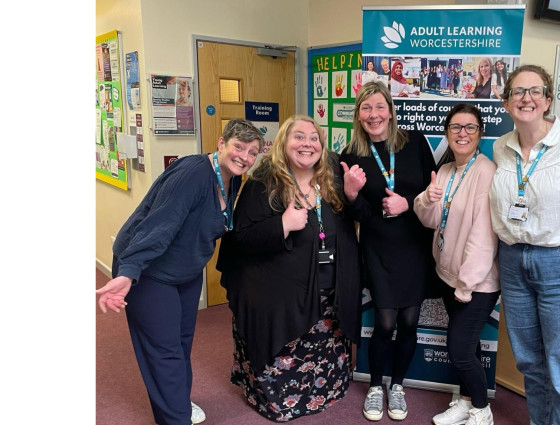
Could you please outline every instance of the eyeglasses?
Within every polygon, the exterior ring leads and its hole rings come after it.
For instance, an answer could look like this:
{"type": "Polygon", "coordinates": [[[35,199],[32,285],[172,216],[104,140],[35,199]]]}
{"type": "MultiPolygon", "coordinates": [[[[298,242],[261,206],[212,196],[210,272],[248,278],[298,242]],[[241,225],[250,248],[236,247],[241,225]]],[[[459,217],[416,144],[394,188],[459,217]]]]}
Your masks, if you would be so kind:
{"type": "Polygon", "coordinates": [[[537,100],[543,98],[547,92],[547,86],[534,86],[529,88],[519,87],[515,87],[509,90],[509,98],[514,98],[512,99],[520,100],[524,97],[526,92],[529,92],[530,97],[534,100],[537,100]]]}
{"type": "Polygon", "coordinates": [[[467,134],[471,134],[471,135],[476,133],[479,131],[480,127],[479,125],[471,124],[464,125],[456,124],[449,124],[447,128],[451,133],[456,134],[460,133],[463,128],[464,128],[467,133],[467,134]]]}

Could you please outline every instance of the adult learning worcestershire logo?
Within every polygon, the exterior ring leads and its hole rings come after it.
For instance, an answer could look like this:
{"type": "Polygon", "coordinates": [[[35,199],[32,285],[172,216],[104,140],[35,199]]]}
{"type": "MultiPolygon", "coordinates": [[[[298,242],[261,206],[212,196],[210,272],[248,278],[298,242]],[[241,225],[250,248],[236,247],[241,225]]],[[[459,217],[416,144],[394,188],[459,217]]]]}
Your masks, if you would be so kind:
{"type": "Polygon", "coordinates": [[[404,40],[406,35],[405,30],[402,24],[393,21],[392,25],[391,27],[385,26],[383,27],[384,35],[381,40],[386,48],[393,49],[399,47],[400,43],[404,40]]]}

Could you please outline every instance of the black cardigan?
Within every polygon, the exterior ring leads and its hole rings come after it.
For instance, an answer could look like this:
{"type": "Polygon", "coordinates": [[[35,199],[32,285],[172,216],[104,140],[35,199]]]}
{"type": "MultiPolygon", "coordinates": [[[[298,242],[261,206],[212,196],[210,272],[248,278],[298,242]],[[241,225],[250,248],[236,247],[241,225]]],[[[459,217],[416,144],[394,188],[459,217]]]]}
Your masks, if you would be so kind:
{"type": "MultiPolygon", "coordinates": [[[[284,345],[306,333],[319,319],[321,313],[320,304],[319,275],[317,255],[319,244],[317,220],[309,219],[309,223],[302,231],[292,232],[284,240],[281,212],[271,210],[268,201],[268,194],[263,183],[249,178],[242,191],[234,213],[234,229],[222,238],[217,267],[222,273],[221,285],[227,290],[227,296],[239,334],[247,342],[249,359],[255,373],[259,374],[266,364],[270,363],[284,345]]],[[[336,224],[336,288],[334,306],[342,331],[355,343],[359,343],[361,323],[361,292],[359,252],[353,220],[345,210],[338,214],[333,214],[330,205],[323,205],[323,214],[331,213],[336,224]]],[[[342,185],[339,173],[338,159],[334,157],[333,169],[338,188],[342,191],[342,185]]]]}

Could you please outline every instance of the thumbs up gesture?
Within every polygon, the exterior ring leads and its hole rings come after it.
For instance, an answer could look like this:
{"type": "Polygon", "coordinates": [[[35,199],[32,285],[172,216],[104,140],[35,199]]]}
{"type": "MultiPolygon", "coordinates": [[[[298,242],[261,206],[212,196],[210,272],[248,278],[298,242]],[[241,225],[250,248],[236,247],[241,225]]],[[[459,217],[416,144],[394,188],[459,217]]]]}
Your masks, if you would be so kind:
{"type": "Polygon", "coordinates": [[[292,197],[288,206],[282,215],[282,221],[284,232],[285,239],[291,231],[296,231],[301,230],[305,227],[307,223],[308,211],[306,208],[296,209],[295,206],[295,199],[292,197]]]}
{"type": "Polygon", "coordinates": [[[341,161],[340,163],[343,169],[344,175],[344,190],[345,194],[350,202],[353,202],[357,197],[359,192],[362,188],[366,182],[365,171],[356,164],[349,168],[345,162],[341,161]]]}
{"type": "Polygon", "coordinates": [[[443,190],[442,186],[438,185],[436,182],[436,175],[435,171],[431,171],[431,182],[426,191],[427,197],[430,202],[439,202],[441,199],[443,194],[443,190]]]}
{"type": "Polygon", "coordinates": [[[382,199],[382,207],[386,214],[390,216],[397,215],[401,214],[409,209],[408,203],[406,199],[400,195],[392,191],[385,187],[385,192],[389,195],[382,199]]]}

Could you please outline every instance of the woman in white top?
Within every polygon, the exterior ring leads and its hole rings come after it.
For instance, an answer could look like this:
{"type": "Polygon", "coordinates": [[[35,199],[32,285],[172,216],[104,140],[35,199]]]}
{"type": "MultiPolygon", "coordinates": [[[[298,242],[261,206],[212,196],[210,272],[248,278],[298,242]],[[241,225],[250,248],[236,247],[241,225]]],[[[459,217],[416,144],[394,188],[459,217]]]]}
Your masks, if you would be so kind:
{"type": "Polygon", "coordinates": [[[500,99],[504,89],[505,83],[507,79],[507,72],[505,67],[505,63],[501,60],[495,62],[494,70],[492,71],[491,82],[491,89],[492,91],[491,98],[500,99]]]}
{"type": "Polygon", "coordinates": [[[504,90],[504,105],[514,122],[516,129],[497,139],[492,150],[497,167],[490,193],[491,213],[493,228],[499,238],[499,268],[504,310],[509,337],[518,368],[523,373],[527,403],[532,424],[541,425],[560,424],[560,180],[560,121],[557,116],[548,116],[554,90],[551,76],[541,66],[525,65],[516,69],[507,80],[504,90]]]}

